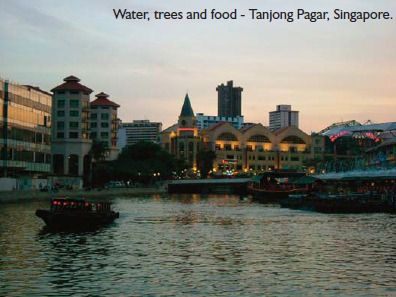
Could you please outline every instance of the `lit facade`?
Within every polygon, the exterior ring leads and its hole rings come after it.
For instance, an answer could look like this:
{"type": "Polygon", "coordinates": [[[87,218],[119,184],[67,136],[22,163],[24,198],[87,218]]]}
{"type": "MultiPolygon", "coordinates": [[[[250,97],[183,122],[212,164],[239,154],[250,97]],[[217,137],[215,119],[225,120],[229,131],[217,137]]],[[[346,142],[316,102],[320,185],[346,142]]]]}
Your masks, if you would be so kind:
{"type": "Polygon", "coordinates": [[[269,112],[269,129],[272,131],[276,131],[276,130],[291,126],[299,127],[299,112],[297,111],[292,111],[291,109],[291,105],[277,105],[276,110],[276,111],[269,112]]]}
{"type": "Polygon", "coordinates": [[[299,170],[303,169],[304,161],[321,156],[324,144],[322,136],[311,136],[307,134],[295,127],[289,127],[279,130],[274,133],[260,124],[251,125],[239,130],[227,123],[221,123],[218,125],[210,128],[202,133],[203,141],[204,145],[216,153],[216,158],[214,166],[214,170],[251,171],[264,171],[276,169],[288,169],[299,170]]]}
{"type": "Polygon", "coordinates": [[[195,155],[200,150],[210,150],[215,152],[216,156],[213,166],[214,171],[243,172],[251,171],[258,172],[279,169],[304,170],[306,161],[314,159],[322,159],[324,151],[324,137],[320,135],[308,135],[293,125],[273,132],[260,124],[248,124],[239,129],[226,122],[221,122],[199,132],[195,124],[195,120],[188,97],[186,97],[178,123],[164,130],[161,134],[161,144],[168,151],[179,158],[187,160],[191,165],[196,163],[195,155]],[[190,113],[185,111],[191,109],[190,113]]]}
{"type": "Polygon", "coordinates": [[[70,76],[64,79],[64,83],[52,89],[53,94],[52,107],[53,120],[52,131],[52,165],[53,173],[58,176],[66,176],[81,177],[89,175],[91,165],[90,150],[92,145],[92,141],[89,137],[89,127],[90,99],[91,89],[81,84],[79,78],[70,76]]]}
{"type": "Polygon", "coordinates": [[[231,117],[215,116],[209,116],[205,115],[202,113],[197,113],[196,116],[197,127],[200,131],[204,129],[206,129],[213,125],[217,124],[221,122],[227,122],[229,123],[237,129],[239,129],[243,127],[244,123],[244,117],[242,116],[231,117]]]}
{"type": "Polygon", "coordinates": [[[106,150],[105,156],[106,160],[114,160],[118,157],[119,149],[117,148],[118,130],[118,125],[117,110],[120,106],[114,102],[109,99],[109,95],[102,92],[96,95],[96,99],[90,103],[90,137],[93,141],[102,142],[106,150]]]}
{"type": "Polygon", "coordinates": [[[233,87],[233,81],[228,81],[226,85],[222,84],[216,87],[218,94],[218,117],[233,117],[242,116],[242,111],[241,107],[242,95],[243,88],[239,87],[233,87]]]}
{"type": "Polygon", "coordinates": [[[183,159],[192,168],[196,168],[197,162],[196,157],[199,149],[200,139],[196,123],[196,119],[192,108],[188,94],[185,97],[183,106],[179,116],[178,123],[161,132],[161,145],[170,153],[174,155],[179,159],[183,159]]]}
{"type": "Polygon", "coordinates": [[[50,143],[51,127],[51,107],[52,101],[51,94],[43,91],[36,87],[15,84],[4,80],[0,80],[0,156],[1,176],[13,176],[17,177],[23,175],[45,175],[50,173],[51,151],[50,143]]]}

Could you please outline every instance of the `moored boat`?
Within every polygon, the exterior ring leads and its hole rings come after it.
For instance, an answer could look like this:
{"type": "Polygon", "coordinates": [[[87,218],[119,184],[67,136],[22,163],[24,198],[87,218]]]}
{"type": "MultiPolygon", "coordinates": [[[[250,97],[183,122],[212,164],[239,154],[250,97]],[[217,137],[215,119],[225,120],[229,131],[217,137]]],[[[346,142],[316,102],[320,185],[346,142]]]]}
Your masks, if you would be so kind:
{"type": "Polygon", "coordinates": [[[306,193],[309,189],[306,184],[297,184],[293,182],[297,180],[306,175],[300,172],[278,171],[274,172],[269,172],[257,177],[257,179],[248,186],[248,191],[253,197],[253,199],[259,202],[266,203],[279,202],[283,200],[288,198],[289,195],[294,194],[299,194],[306,193]]]}
{"type": "Polygon", "coordinates": [[[49,210],[41,209],[36,210],[36,215],[43,220],[50,229],[89,229],[94,228],[111,223],[117,218],[119,217],[119,213],[111,210],[110,203],[106,202],[100,202],[94,203],[88,202],[82,199],[58,198],[51,200],[50,208],[49,210]]]}

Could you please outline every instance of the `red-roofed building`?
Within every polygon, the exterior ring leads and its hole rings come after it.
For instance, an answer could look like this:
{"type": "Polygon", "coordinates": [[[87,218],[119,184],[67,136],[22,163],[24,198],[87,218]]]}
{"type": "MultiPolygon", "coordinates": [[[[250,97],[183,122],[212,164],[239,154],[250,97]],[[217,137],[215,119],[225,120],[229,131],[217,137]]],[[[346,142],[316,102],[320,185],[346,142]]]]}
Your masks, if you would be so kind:
{"type": "Polygon", "coordinates": [[[80,79],[74,76],[69,76],[64,79],[64,82],[51,90],[53,92],[52,103],[52,143],[51,147],[52,155],[52,171],[59,179],[62,175],[66,184],[82,188],[83,178],[88,179],[91,166],[90,152],[93,141],[89,138],[89,131],[90,95],[93,91],[80,83],[80,79]]]}
{"type": "Polygon", "coordinates": [[[117,134],[119,121],[117,117],[117,108],[121,107],[116,103],[110,100],[109,99],[109,95],[103,92],[96,95],[96,99],[90,103],[90,138],[95,141],[103,143],[103,144],[106,149],[106,154],[105,156],[107,160],[113,160],[117,158],[119,151],[117,148],[117,140],[118,136],[117,134]]]}

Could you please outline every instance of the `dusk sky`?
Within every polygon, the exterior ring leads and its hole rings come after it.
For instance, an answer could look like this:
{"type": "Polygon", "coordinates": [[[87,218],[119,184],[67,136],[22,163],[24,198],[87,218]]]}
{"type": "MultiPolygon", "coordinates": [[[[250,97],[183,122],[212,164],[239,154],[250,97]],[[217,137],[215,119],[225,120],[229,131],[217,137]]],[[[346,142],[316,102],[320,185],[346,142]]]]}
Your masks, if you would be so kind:
{"type": "Polygon", "coordinates": [[[253,1],[186,1],[70,0],[66,1],[44,0],[0,0],[0,77],[23,84],[30,84],[48,90],[61,83],[63,78],[72,74],[78,76],[82,83],[94,90],[93,95],[103,91],[110,94],[110,99],[120,104],[119,116],[123,122],[142,119],[163,122],[163,129],[176,122],[182,106],[185,93],[188,91],[194,111],[217,116],[217,98],[216,85],[234,79],[234,85],[243,87],[242,100],[242,112],[247,122],[259,122],[268,126],[268,112],[274,110],[277,104],[290,104],[300,112],[300,127],[307,132],[320,130],[334,122],[353,119],[363,122],[369,119],[375,122],[396,121],[396,0],[307,1],[281,0],[253,1]],[[112,8],[148,11],[186,11],[207,9],[231,10],[235,8],[246,13],[250,7],[262,10],[294,10],[298,8],[332,11],[337,8],[345,10],[389,11],[395,19],[388,21],[369,21],[365,23],[350,23],[346,21],[336,21],[312,23],[306,22],[289,23],[282,21],[271,23],[246,18],[233,21],[194,21],[184,20],[152,21],[115,20],[112,8]]]}

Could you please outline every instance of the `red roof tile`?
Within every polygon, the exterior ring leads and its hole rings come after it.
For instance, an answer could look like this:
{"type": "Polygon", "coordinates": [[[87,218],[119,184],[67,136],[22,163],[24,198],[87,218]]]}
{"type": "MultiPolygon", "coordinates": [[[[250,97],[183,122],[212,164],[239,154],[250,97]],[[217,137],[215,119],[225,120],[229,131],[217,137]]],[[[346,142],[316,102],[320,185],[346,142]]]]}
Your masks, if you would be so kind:
{"type": "Polygon", "coordinates": [[[80,81],[80,79],[74,76],[69,76],[65,78],[64,79],[65,82],[63,84],[59,85],[51,90],[52,92],[61,91],[81,91],[89,94],[93,92],[91,89],[79,83],[80,81]]]}
{"type": "Polygon", "coordinates": [[[112,101],[108,99],[109,95],[103,92],[100,93],[96,95],[97,99],[96,99],[89,104],[92,106],[112,106],[116,108],[120,107],[121,106],[112,101]]]}

